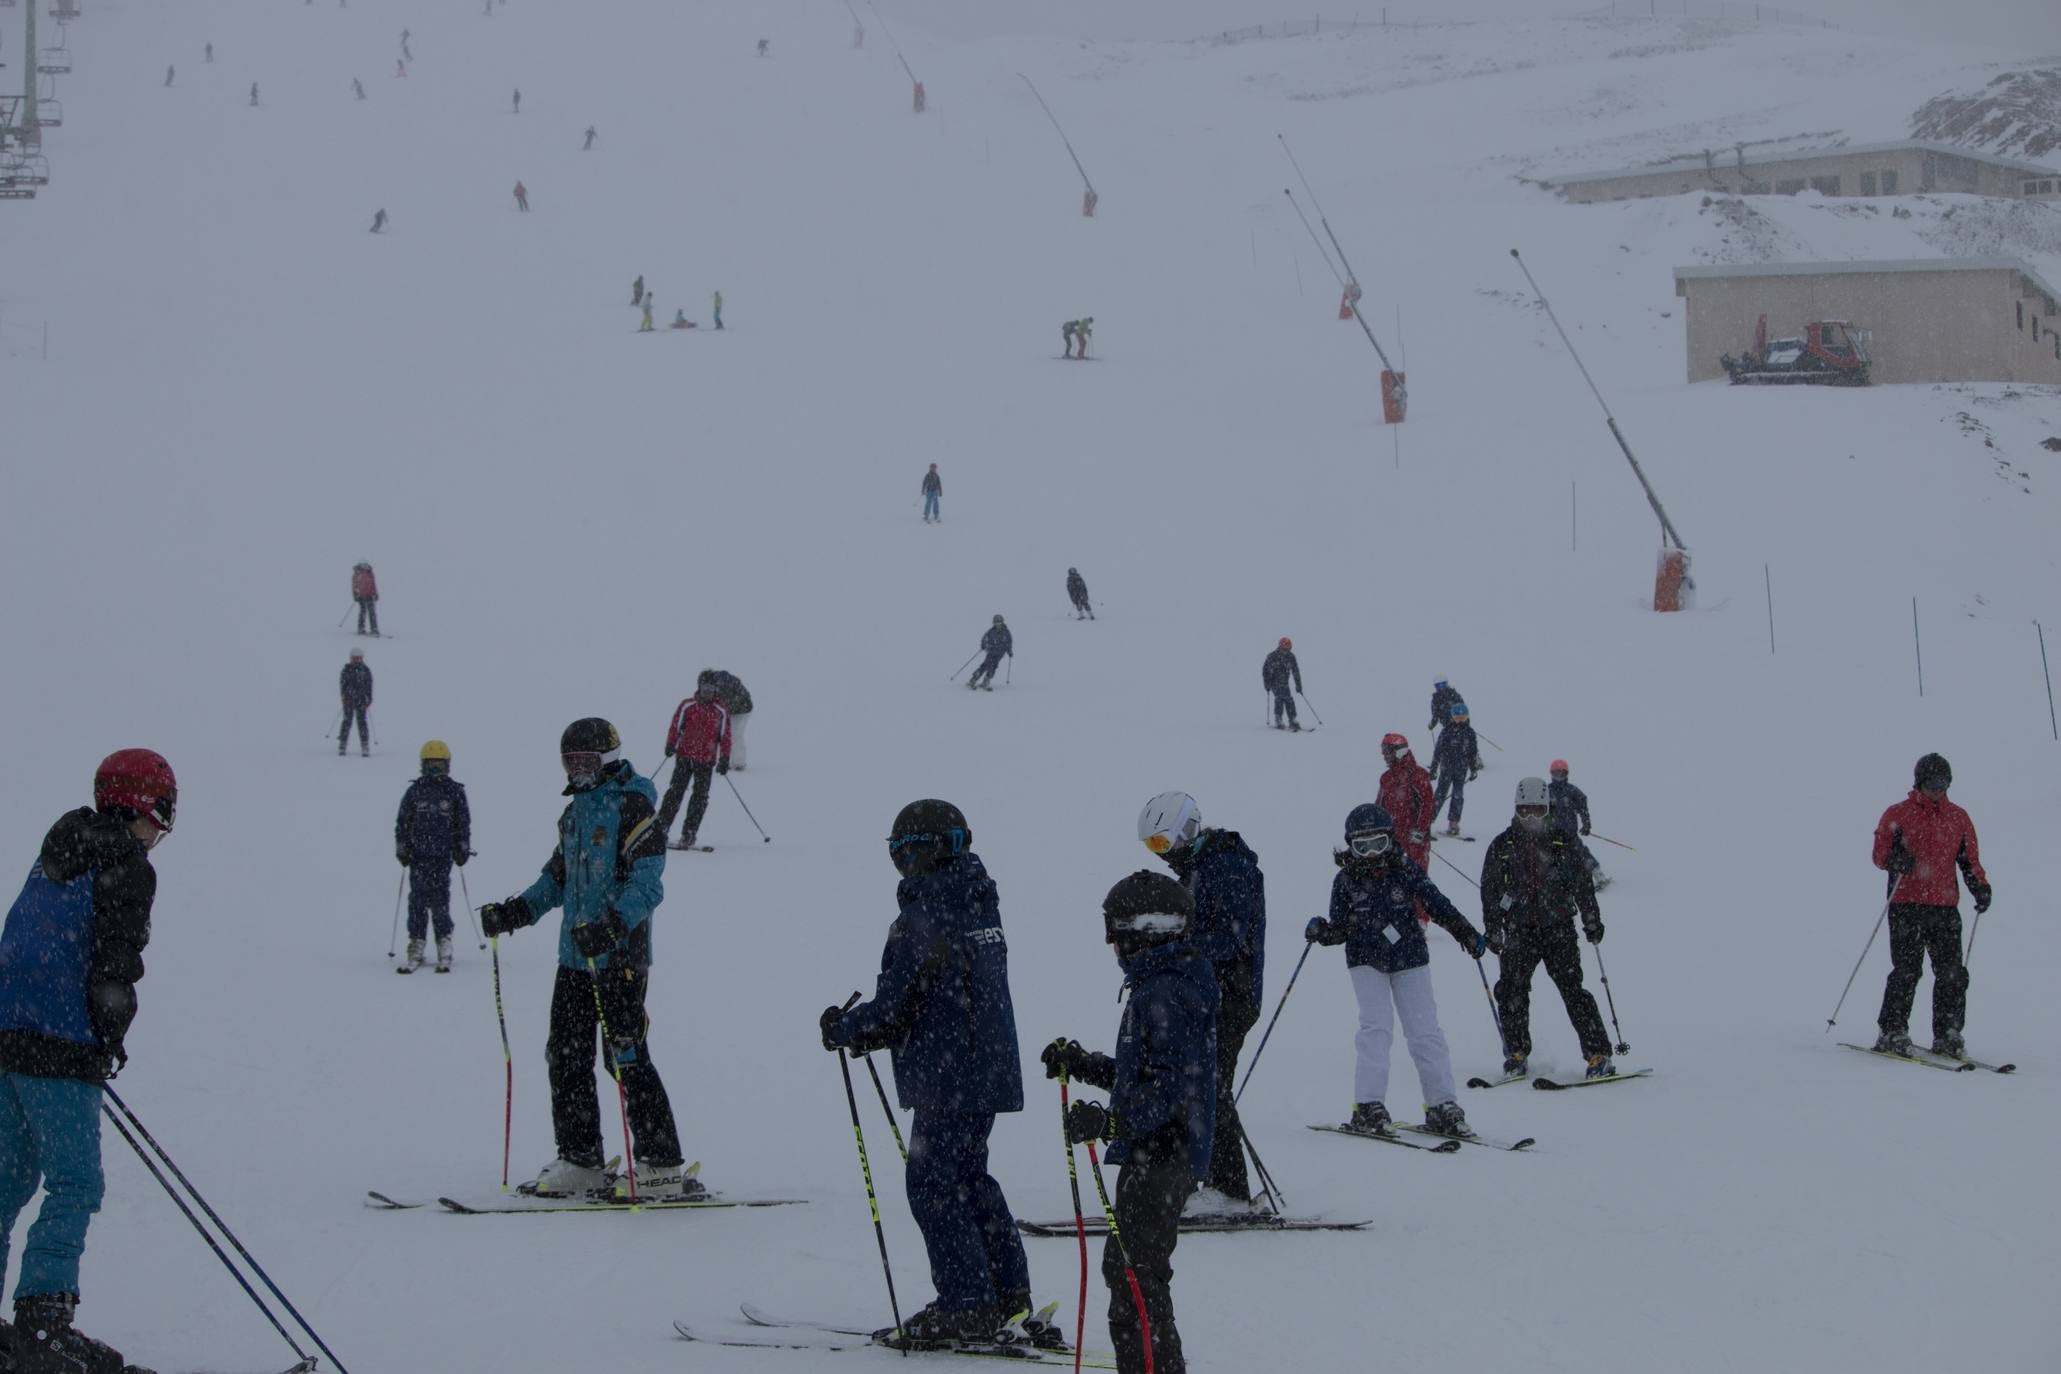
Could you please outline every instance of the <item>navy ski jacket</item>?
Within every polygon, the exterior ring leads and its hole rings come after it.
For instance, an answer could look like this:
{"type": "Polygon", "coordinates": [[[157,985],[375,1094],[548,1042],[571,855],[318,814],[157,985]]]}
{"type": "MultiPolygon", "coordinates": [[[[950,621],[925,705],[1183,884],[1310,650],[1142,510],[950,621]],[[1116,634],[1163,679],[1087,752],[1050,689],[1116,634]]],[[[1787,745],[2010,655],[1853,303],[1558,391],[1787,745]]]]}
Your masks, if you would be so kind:
{"type": "Polygon", "coordinates": [[[1255,855],[1237,832],[1205,829],[1193,850],[1178,854],[1178,861],[1171,865],[1193,896],[1196,910],[1189,943],[1214,965],[1249,964],[1251,971],[1251,997],[1256,1001],[1262,996],[1265,929],[1264,878],[1255,855]]]}
{"type": "Polygon", "coordinates": [[[1481,936],[1432,882],[1423,869],[1400,852],[1379,866],[1365,863],[1348,854],[1339,857],[1340,870],[1334,878],[1328,919],[1335,933],[1344,935],[1348,967],[1372,967],[1390,975],[1424,966],[1431,959],[1423,925],[1417,918],[1417,903],[1472,954],[1481,936]]]}
{"type": "Polygon", "coordinates": [[[448,776],[424,776],[414,779],[401,800],[395,825],[396,854],[405,864],[449,864],[470,852],[470,812],[463,785],[448,776]]]}
{"type": "Polygon", "coordinates": [[[1431,701],[1431,720],[1429,728],[1435,730],[1440,729],[1450,724],[1452,708],[1463,701],[1461,694],[1449,685],[1435,689],[1431,701]]]}
{"type": "Polygon", "coordinates": [[[1440,734],[1436,743],[1431,771],[1434,777],[1456,778],[1473,768],[1478,768],[1478,742],[1473,728],[1470,723],[1454,721],[1447,724],[1440,734]]]}
{"type": "Polygon", "coordinates": [[[1576,836],[1591,825],[1586,793],[1572,783],[1555,780],[1549,784],[1550,822],[1554,829],[1576,836]]]}
{"type": "Polygon", "coordinates": [[[1155,947],[1121,960],[1128,997],[1120,1023],[1115,1058],[1095,1054],[1079,1074],[1082,1081],[1110,1091],[1111,1142],[1106,1161],[1118,1167],[1128,1162],[1134,1146],[1163,1133],[1174,1134],[1185,1147],[1195,1179],[1207,1179],[1215,1125],[1217,1019],[1221,998],[1208,961],[1190,940],[1155,947]]]}
{"type": "Polygon", "coordinates": [[[830,1040],[859,1052],[890,1049],[899,1104],[906,1109],[939,1108],[968,1113],[1021,1111],[1024,1101],[1021,1063],[1008,976],[1008,960],[996,886],[975,853],[953,855],[931,872],[902,880],[896,893],[901,912],[890,927],[873,998],[851,1009],[832,1025],[830,1040]]]}
{"type": "Polygon", "coordinates": [[[1277,695],[1287,695],[1291,680],[1295,691],[1301,692],[1302,686],[1298,660],[1292,651],[1277,648],[1265,657],[1262,667],[1262,682],[1265,689],[1277,695]]]}
{"type": "Polygon", "coordinates": [[[990,657],[1013,656],[1013,637],[1006,625],[994,625],[984,634],[980,642],[981,649],[990,657]]]}
{"type": "Polygon", "coordinates": [[[347,706],[369,708],[373,699],[373,681],[371,671],[363,662],[346,663],[340,674],[340,694],[347,706]]]}

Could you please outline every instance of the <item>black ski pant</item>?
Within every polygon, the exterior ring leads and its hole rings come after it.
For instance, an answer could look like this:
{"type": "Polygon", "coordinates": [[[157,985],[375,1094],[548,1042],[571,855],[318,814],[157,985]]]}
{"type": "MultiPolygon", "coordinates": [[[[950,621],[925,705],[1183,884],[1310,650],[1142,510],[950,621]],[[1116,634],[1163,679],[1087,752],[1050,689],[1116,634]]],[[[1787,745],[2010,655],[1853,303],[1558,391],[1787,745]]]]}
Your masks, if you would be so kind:
{"type": "Polygon", "coordinates": [[[1217,977],[1221,999],[1216,1028],[1216,1114],[1207,1185],[1235,1200],[1249,1201],[1251,1195],[1242,1132],[1234,1096],[1238,1061],[1244,1040],[1260,1016],[1250,963],[1238,962],[1217,965],[1217,977]]]}
{"type": "Polygon", "coordinates": [[[1073,599],[1073,604],[1077,612],[1091,619],[1094,618],[1091,606],[1087,598],[1073,599]]]}
{"type": "Polygon", "coordinates": [[[995,653],[986,656],[969,679],[969,686],[979,686],[984,679],[991,686],[994,675],[1001,664],[1003,654],[995,653]]]}
{"type": "Polygon", "coordinates": [[[658,813],[657,824],[661,834],[669,833],[673,816],[678,813],[682,798],[691,784],[692,794],[687,803],[686,815],[682,830],[682,840],[696,836],[707,807],[715,768],[714,762],[695,762],[676,757],[674,774],[668,786],[658,813]]]}
{"type": "Polygon", "coordinates": [[[1963,962],[1961,917],[1957,907],[1913,904],[1892,904],[1889,913],[1891,967],[1877,1024],[1882,1031],[1905,1032],[1927,954],[1931,957],[1934,976],[1932,1019],[1935,1038],[1947,1033],[1958,1034],[1964,1029],[1969,975],[1963,962]]]}
{"type": "Polygon", "coordinates": [[[432,925],[438,940],[450,938],[454,928],[450,911],[451,861],[446,859],[441,862],[419,861],[408,868],[409,882],[407,929],[410,941],[423,940],[432,925]]]}
{"type": "MultiPolygon", "coordinates": [[[[362,635],[368,633],[368,619],[370,627],[369,633],[375,637],[379,635],[376,606],[376,599],[359,599],[356,603],[358,611],[357,633],[362,635]]],[[[375,232],[381,227],[375,224],[375,232]]]]}
{"type": "Polygon", "coordinates": [[[1450,793],[1451,807],[1448,817],[1449,826],[1458,827],[1464,807],[1464,791],[1468,774],[1463,770],[1440,775],[1436,783],[1433,811],[1430,816],[1434,824],[1450,793]]]}
{"type": "Polygon", "coordinates": [[[666,1167],[684,1162],[667,1093],[648,1052],[644,1004],[648,970],[629,966],[602,967],[597,973],[559,967],[552,997],[547,1052],[553,1122],[558,1157],[597,1169],[604,1163],[601,1120],[595,1080],[598,1025],[604,1015],[610,1038],[603,1055],[613,1050],[613,1065],[620,1076],[634,1142],[631,1161],[666,1167]]]}
{"type": "Polygon", "coordinates": [[[1137,1298],[1132,1294],[1126,1270],[1126,1256],[1136,1277],[1151,1335],[1152,1365],[1155,1374],[1185,1374],[1185,1363],[1171,1300],[1172,1256],[1178,1239],[1180,1218],[1194,1181],[1184,1139],[1178,1131],[1162,1131],[1133,1144],[1117,1181],[1114,1206],[1121,1243],[1114,1233],[1106,1240],[1100,1268],[1109,1290],[1109,1328],[1119,1374],[1145,1374],[1147,1366],[1137,1298]]]}
{"type": "Polygon", "coordinates": [[[356,724],[362,751],[369,749],[369,727],[367,717],[368,706],[346,702],[343,709],[342,724],[339,735],[339,754],[344,754],[354,719],[356,724]]]}
{"type": "Polygon", "coordinates": [[[1024,1299],[1031,1286],[1022,1234],[1000,1186],[989,1171],[989,1141],[996,1114],[922,1106],[915,1111],[910,1129],[904,1179],[911,1211],[922,1233],[939,1308],[954,1312],[1003,1307],[1024,1299]]]}
{"type": "Polygon", "coordinates": [[[1298,723],[1295,705],[1292,697],[1285,687],[1273,689],[1272,713],[1274,725],[1278,726],[1282,723],[1284,716],[1288,725],[1294,726],[1298,723]]]}
{"type": "Polygon", "coordinates": [[[1608,1056],[1611,1046],[1596,999],[1584,988],[1579,939],[1573,919],[1557,920],[1543,927],[1525,917],[1511,922],[1499,960],[1501,972],[1495,987],[1507,1056],[1528,1059],[1532,1048],[1529,1022],[1531,981],[1541,961],[1558,989],[1585,1057],[1608,1056]]]}

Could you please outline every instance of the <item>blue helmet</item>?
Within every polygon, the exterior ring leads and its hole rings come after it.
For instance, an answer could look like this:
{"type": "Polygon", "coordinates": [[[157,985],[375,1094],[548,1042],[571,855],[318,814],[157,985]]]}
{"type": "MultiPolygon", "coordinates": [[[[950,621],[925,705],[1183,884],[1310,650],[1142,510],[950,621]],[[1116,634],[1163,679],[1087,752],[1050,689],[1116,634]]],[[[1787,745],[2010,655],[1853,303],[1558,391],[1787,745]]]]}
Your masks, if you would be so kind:
{"type": "Polygon", "coordinates": [[[1347,817],[1345,825],[1345,835],[1348,840],[1354,835],[1380,830],[1394,830],[1393,818],[1383,807],[1374,803],[1364,803],[1354,807],[1347,817]]]}

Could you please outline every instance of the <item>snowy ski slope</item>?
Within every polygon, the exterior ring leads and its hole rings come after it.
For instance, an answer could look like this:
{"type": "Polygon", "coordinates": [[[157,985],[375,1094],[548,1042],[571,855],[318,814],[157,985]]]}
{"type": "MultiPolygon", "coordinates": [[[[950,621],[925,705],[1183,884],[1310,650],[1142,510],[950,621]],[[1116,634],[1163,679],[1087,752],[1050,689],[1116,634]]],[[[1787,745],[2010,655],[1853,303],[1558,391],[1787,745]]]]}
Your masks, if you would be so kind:
{"type": "MultiPolygon", "coordinates": [[[[743,1301],[846,1321],[887,1321],[841,1090],[814,1017],[870,979],[893,903],[884,827],[916,795],[957,800],[1002,891],[1031,1109],[997,1128],[994,1168],[1023,1215],[1068,1208],[1043,1040],[1110,1041],[1119,974],[1099,938],[1101,894],[1147,858],[1131,828],[1146,797],[1179,786],[1259,851],[1271,896],[1269,1011],[1327,894],[1343,815],[1374,792],[1382,732],[1421,733],[1432,678],[1451,676],[1494,741],[1465,829],[1492,835],[1517,778],[1564,754],[1609,835],[1606,958],[1639,1080],[1602,1093],[1475,1092],[1462,1100],[1484,1134],[1537,1136],[1531,1155],[1428,1158],[1304,1131],[1349,1110],[1354,1004],[1336,952],[1313,954],[1245,1101],[1248,1125],[1298,1212],[1374,1220],[1365,1234],[1191,1238],[1179,1250],[1175,1300],[1197,1372],[1366,1364],[1599,1371],[2054,1369],[2061,1351],[2044,1299],[2060,1250],[2048,854],[2058,806],[2034,618],[2055,616],[2061,397],[1993,387],[1743,391],[1685,384],[1670,268],[1739,250],[1695,199],[1571,208],[1524,179],[1788,133],[1893,138],[1911,107],[2009,55],[1871,35],[1675,20],[1516,19],[1222,46],[1177,40],[1280,15],[1265,5],[1144,6],[1152,31],[1076,30],[923,0],[887,12],[932,105],[921,118],[871,9],[862,50],[842,5],[444,4],[88,0],[44,194],[0,212],[0,337],[49,324],[49,355],[0,361],[6,464],[0,830],[18,867],[111,748],[158,747],[182,779],[124,1095],[353,1370],[801,1370],[893,1358],[683,1347],[668,1323],[725,1324],[743,1301]],[[759,701],[743,787],[770,845],[718,784],[700,855],[672,855],[656,935],[652,1035],[689,1150],[717,1189],[812,1199],[774,1212],[512,1219],[363,1211],[362,1193],[478,1193],[498,1183],[503,1070],[485,956],[464,936],[453,977],[391,977],[392,815],[423,738],[447,739],[474,808],[473,900],[517,892],[549,852],[564,723],[607,714],[648,774],[670,710],[704,665],[738,671],[759,701]],[[1832,1048],[1869,1035],[1887,955],[1878,941],[1832,1036],[1823,1023],[1881,905],[1868,834],[1927,749],[1949,756],[1998,893],[1972,961],[1970,1048],[2020,1062],[2016,1078],[1925,1073],[1832,1048]],[[1649,613],[1655,522],[1507,250],[1522,247],[1695,552],[1700,610],[1649,613]],[[1398,451],[1379,421],[1374,362],[1281,189],[1296,182],[1274,136],[1289,137],[1367,288],[1366,316],[1409,365],[1412,408],[1398,451]],[[329,738],[350,564],[364,557],[382,580],[374,758],[335,759],[329,738]],[[1260,657],[1292,634],[1323,729],[1296,739],[1261,730],[1260,657]],[[945,681],[997,611],[1017,634],[1012,684],[976,697],[945,681]],[[638,274],[705,329],[637,336],[628,287],[638,274]],[[1016,72],[1038,81],[1103,194],[1085,221],[1073,168],[1016,72]],[[1099,363],[1059,366],[1059,322],[1092,313],[1099,363]],[[919,523],[916,483],[931,460],[945,479],[942,526],[919,523]],[[1066,619],[1066,567],[1087,576],[1101,619],[1066,619]]],[[[89,1240],[81,1326],[157,1369],[277,1367],[276,1339],[112,1135],[108,1203],[89,1240]]],[[[503,942],[520,1174],[551,1155],[542,1055],[553,940],[533,931],[503,942]]],[[[1764,208],[1795,256],[1919,255],[1922,223],[1862,223],[1803,198],[1764,208]]],[[[1461,1078],[1493,1067],[1497,1043],[1470,961],[1435,934],[1437,990],[1461,1078]]],[[[929,1297],[920,1244],[889,1169],[883,1211],[905,1311],[929,1297]]],[[[1533,1006],[1538,1069],[1576,1072],[1573,1036],[1542,977],[1533,1006]]],[[[1074,1247],[1030,1242],[1040,1294],[1074,1300],[1074,1247]]],[[[1400,1045],[1392,1100],[1417,1105],[1400,1045]]]]}

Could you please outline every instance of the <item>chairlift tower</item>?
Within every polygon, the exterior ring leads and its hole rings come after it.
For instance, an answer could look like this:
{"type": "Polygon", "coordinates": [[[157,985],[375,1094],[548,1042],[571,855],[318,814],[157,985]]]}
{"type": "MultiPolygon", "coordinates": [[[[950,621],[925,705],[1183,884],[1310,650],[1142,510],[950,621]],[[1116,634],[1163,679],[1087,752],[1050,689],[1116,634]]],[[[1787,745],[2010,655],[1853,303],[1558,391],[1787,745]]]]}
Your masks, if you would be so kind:
{"type": "Polygon", "coordinates": [[[22,64],[24,85],[20,117],[21,136],[25,146],[40,145],[41,136],[37,118],[37,74],[36,0],[30,0],[22,7],[25,14],[25,35],[22,64]]]}

